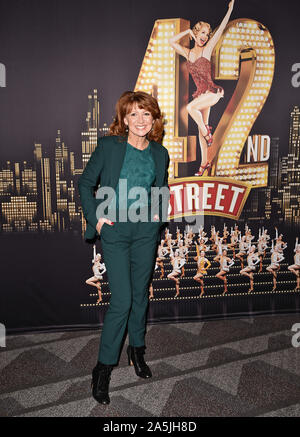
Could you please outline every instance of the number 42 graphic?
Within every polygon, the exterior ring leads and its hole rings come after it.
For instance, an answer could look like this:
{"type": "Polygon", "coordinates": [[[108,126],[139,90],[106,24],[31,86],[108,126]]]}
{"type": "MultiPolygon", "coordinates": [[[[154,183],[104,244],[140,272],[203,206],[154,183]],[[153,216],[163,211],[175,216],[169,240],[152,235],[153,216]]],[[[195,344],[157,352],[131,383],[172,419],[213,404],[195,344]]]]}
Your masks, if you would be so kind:
{"type": "MultiPolygon", "coordinates": [[[[238,19],[229,22],[213,53],[212,62],[214,80],[235,80],[237,84],[233,94],[217,126],[213,136],[214,141],[209,150],[208,160],[213,162],[212,176],[233,179],[248,183],[253,188],[267,186],[268,180],[268,164],[264,162],[245,164],[241,163],[241,155],[250,132],[255,122],[262,110],[270,91],[273,79],[275,66],[275,55],[274,44],[270,33],[264,25],[252,19],[238,19]]],[[[168,42],[170,37],[189,28],[191,22],[180,18],[159,20],[155,22],[137,80],[135,90],[141,90],[153,95],[158,101],[167,121],[163,145],[168,149],[171,160],[169,171],[169,178],[178,178],[178,162],[185,163],[196,160],[196,151],[197,143],[196,136],[188,136],[188,114],[186,108],[189,96],[189,78],[184,59],[174,52],[168,42]]],[[[189,40],[188,35],[182,43],[189,48],[189,40]]]]}

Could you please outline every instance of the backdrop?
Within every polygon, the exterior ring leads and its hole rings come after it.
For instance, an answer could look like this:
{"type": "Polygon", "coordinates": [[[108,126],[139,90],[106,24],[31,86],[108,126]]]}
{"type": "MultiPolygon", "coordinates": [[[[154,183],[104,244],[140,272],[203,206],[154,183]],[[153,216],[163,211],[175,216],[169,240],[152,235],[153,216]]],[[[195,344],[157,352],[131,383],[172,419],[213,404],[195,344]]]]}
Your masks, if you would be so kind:
{"type": "MultiPolygon", "coordinates": [[[[0,5],[0,141],[1,145],[0,192],[1,291],[0,296],[0,320],[9,332],[101,326],[110,295],[105,271],[101,278],[102,300],[97,303],[97,288],[85,282],[92,276],[93,245],[84,241],[85,222],[80,205],[77,183],[99,137],[105,134],[114,114],[114,105],[124,90],[143,90],[157,97],[167,121],[164,143],[170,153],[169,184],[171,192],[168,233],[162,232],[164,258],[157,261],[149,294],[148,323],[168,321],[238,316],[251,314],[299,311],[299,255],[295,252],[299,230],[300,72],[298,19],[300,8],[296,0],[280,1],[236,0],[230,20],[213,53],[211,68],[214,82],[224,89],[224,97],[211,109],[209,123],[212,127],[213,143],[208,149],[208,159],[213,166],[200,177],[195,176],[201,161],[201,150],[196,122],[188,115],[187,104],[193,100],[196,85],[188,71],[186,59],[175,52],[169,43],[171,37],[191,27],[200,20],[210,23],[213,29],[219,26],[228,9],[228,2],[223,0],[201,3],[192,1],[154,0],[146,6],[138,0],[107,2],[92,0],[61,1],[1,0],[0,5]],[[170,275],[177,268],[179,289],[170,275]]],[[[194,44],[186,36],[179,43],[191,49],[194,44]]],[[[95,251],[101,254],[101,242],[97,239],[95,251]]]]}

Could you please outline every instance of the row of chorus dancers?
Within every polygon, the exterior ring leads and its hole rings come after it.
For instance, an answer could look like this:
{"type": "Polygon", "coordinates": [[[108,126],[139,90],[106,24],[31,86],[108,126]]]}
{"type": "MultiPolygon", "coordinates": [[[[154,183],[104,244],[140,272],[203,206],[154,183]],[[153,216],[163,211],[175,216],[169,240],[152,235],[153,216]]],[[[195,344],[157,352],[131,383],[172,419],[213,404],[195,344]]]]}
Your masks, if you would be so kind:
{"type": "MultiPolygon", "coordinates": [[[[186,264],[188,260],[189,247],[191,243],[194,236],[189,230],[184,232],[184,240],[183,235],[178,227],[176,229],[176,238],[172,240],[172,235],[167,227],[165,233],[165,238],[161,240],[159,247],[158,245],[157,256],[154,271],[159,267],[161,272],[159,280],[164,277],[164,268],[163,264],[168,255],[172,266],[172,270],[167,276],[167,278],[175,282],[176,293],[175,296],[176,298],[179,294],[179,278],[185,275],[184,268],[184,264],[186,264]],[[174,246],[178,246],[174,252],[173,248],[174,246]]],[[[153,284],[151,281],[149,288],[149,299],[152,299],[154,297],[153,292],[153,284]]]]}
{"type": "MultiPolygon", "coordinates": [[[[198,236],[188,227],[183,234],[177,226],[176,231],[176,237],[172,239],[172,234],[168,227],[165,231],[165,235],[158,247],[154,271],[160,270],[159,279],[163,279],[165,275],[164,262],[170,262],[173,270],[165,277],[175,282],[176,293],[175,298],[180,295],[180,279],[185,276],[184,266],[188,263],[190,249],[195,246],[197,255],[192,258],[197,264],[197,269],[193,279],[200,284],[200,297],[204,296],[204,278],[212,264],[205,253],[214,250],[216,254],[213,261],[218,263],[220,268],[215,277],[223,281],[224,286],[223,295],[228,292],[228,286],[227,275],[233,265],[239,262],[241,268],[239,272],[242,276],[249,278],[250,286],[248,293],[254,291],[254,272],[261,273],[263,269],[263,262],[269,248],[271,256],[271,263],[266,267],[266,271],[272,274],[273,282],[273,291],[277,290],[277,276],[280,269],[280,263],[285,259],[284,251],[287,247],[287,243],[283,241],[283,235],[278,233],[279,229],[275,228],[275,239],[271,239],[266,228],[259,229],[259,234],[257,242],[252,242],[255,238],[250,229],[246,224],[244,236],[236,224],[229,233],[225,223],[221,234],[215,227],[211,225],[211,234],[209,238],[202,225],[199,229],[198,236]],[[228,250],[232,250],[232,259],[228,255],[228,250]]],[[[98,303],[102,302],[101,281],[106,270],[105,264],[101,262],[101,254],[96,252],[96,247],[94,244],[92,264],[93,275],[85,281],[88,285],[98,288],[98,303]]],[[[294,250],[294,264],[288,266],[288,270],[294,274],[297,282],[295,291],[300,291],[300,245],[297,237],[294,250]]],[[[152,281],[149,287],[149,299],[154,298],[152,281]]]]}
{"type": "MultiPolygon", "coordinates": [[[[262,272],[263,266],[263,261],[266,256],[267,249],[270,249],[271,257],[271,263],[266,267],[266,271],[270,272],[273,277],[273,291],[277,290],[277,274],[280,268],[280,264],[284,259],[283,251],[287,248],[287,243],[283,242],[283,234],[278,235],[278,229],[275,227],[276,235],[275,240],[272,240],[272,246],[267,245],[270,239],[267,229],[259,229],[259,237],[256,243],[252,242],[255,238],[247,224],[245,227],[245,233],[243,236],[237,225],[232,228],[230,234],[225,224],[223,230],[223,236],[212,225],[210,239],[205,233],[203,227],[199,228],[198,237],[195,242],[197,255],[193,258],[197,263],[197,272],[192,278],[200,284],[200,298],[204,293],[204,277],[212,264],[206,256],[207,250],[216,250],[216,255],[212,260],[219,263],[220,269],[216,276],[223,281],[224,285],[223,295],[228,292],[227,281],[227,274],[238,259],[241,267],[240,274],[249,278],[250,286],[248,293],[251,293],[254,289],[254,275],[259,264],[258,273],[262,272]],[[233,253],[232,259],[227,255],[230,248],[233,253]],[[211,239],[212,245],[210,246],[206,243],[211,239]],[[226,241],[230,235],[230,241],[226,241]]],[[[155,269],[161,267],[161,272],[160,279],[164,278],[164,271],[163,264],[168,254],[172,254],[170,257],[173,269],[167,278],[174,280],[176,284],[176,292],[175,297],[179,296],[179,279],[184,276],[184,266],[188,260],[188,252],[196,235],[189,229],[184,232],[184,239],[179,239],[180,232],[177,227],[176,234],[176,238],[172,240],[172,235],[168,229],[166,231],[165,239],[161,241],[158,251],[158,255],[155,269]],[[174,246],[179,248],[174,250],[174,246]]],[[[300,246],[297,239],[295,247],[295,255],[294,264],[287,268],[296,275],[297,281],[296,291],[300,290],[300,246]]],[[[153,298],[153,287],[151,283],[150,298],[153,298]]]]}

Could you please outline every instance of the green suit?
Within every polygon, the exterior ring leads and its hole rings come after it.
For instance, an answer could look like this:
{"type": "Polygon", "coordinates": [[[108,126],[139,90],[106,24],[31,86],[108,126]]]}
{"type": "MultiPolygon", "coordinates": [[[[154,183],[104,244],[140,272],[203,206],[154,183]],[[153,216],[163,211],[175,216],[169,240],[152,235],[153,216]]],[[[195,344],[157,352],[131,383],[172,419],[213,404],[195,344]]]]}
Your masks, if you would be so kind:
{"type": "MultiPolygon", "coordinates": [[[[106,136],[98,139],[98,144],[89,161],[86,166],[84,171],[79,180],[78,185],[83,212],[87,222],[87,228],[85,234],[85,239],[91,240],[97,235],[96,227],[98,220],[96,216],[96,212],[98,205],[104,200],[96,199],[93,195],[94,189],[97,189],[98,184],[116,189],[126,150],[127,139],[116,136],[106,136]]],[[[160,187],[168,187],[168,177],[169,155],[167,149],[158,143],[151,141],[151,149],[156,168],[156,181],[155,186],[160,187]]],[[[167,216],[167,212],[162,210],[161,198],[160,200],[160,222],[162,226],[166,221],[162,221],[162,218],[167,216]]]]}
{"type": "MultiPolygon", "coordinates": [[[[160,238],[160,229],[166,221],[167,213],[165,205],[159,197],[158,206],[160,220],[156,222],[115,222],[114,225],[103,224],[100,233],[101,244],[106,268],[111,295],[109,307],[105,315],[100,344],[98,360],[105,364],[116,364],[118,360],[120,349],[126,326],[128,321],[129,344],[135,347],[144,346],[144,340],[146,323],[146,313],[148,302],[149,285],[154,269],[158,242],[160,238]]],[[[116,189],[126,152],[127,140],[120,137],[112,136],[99,138],[97,147],[93,153],[79,181],[79,188],[83,212],[87,222],[86,239],[93,239],[97,233],[96,228],[98,220],[96,213],[97,206],[104,200],[94,198],[93,193],[99,182],[102,187],[107,186],[116,189]]],[[[156,173],[155,186],[160,187],[168,187],[168,173],[169,157],[167,149],[152,140],[148,147],[151,146],[151,153],[155,166],[156,173]]]]}

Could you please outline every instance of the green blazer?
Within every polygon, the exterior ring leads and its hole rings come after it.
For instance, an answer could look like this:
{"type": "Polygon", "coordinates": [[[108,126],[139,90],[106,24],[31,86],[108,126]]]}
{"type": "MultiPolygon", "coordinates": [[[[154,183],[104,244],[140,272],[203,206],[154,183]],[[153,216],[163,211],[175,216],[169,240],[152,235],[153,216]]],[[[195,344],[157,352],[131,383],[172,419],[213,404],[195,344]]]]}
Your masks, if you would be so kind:
{"type": "MultiPolygon", "coordinates": [[[[96,214],[97,206],[105,200],[95,198],[94,193],[100,182],[100,186],[107,186],[116,189],[126,151],[127,139],[119,136],[106,136],[98,138],[97,146],[78,181],[78,185],[82,208],[84,216],[87,222],[87,227],[84,238],[88,240],[94,239],[96,235],[99,235],[96,229],[98,221],[96,214]]],[[[155,163],[156,171],[156,179],[154,185],[158,187],[168,187],[168,177],[169,155],[167,150],[164,146],[154,141],[150,141],[152,155],[155,163]]],[[[167,212],[162,210],[162,203],[161,196],[159,196],[159,215],[161,226],[165,223],[162,219],[167,217],[167,212]]],[[[157,241],[160,237],[158,232],[157,241]]]]}

